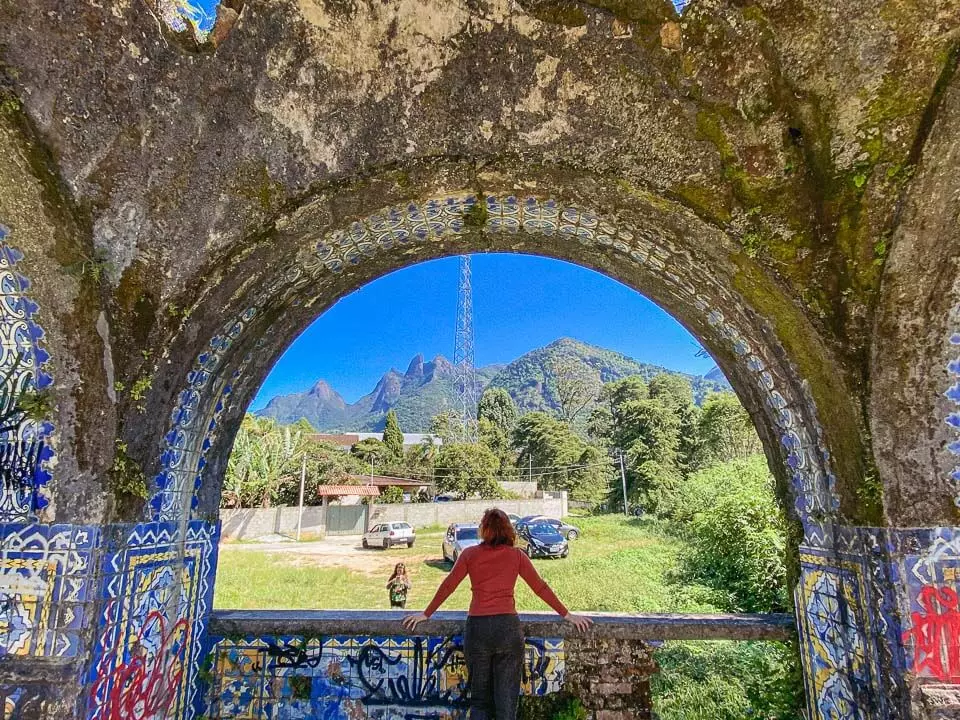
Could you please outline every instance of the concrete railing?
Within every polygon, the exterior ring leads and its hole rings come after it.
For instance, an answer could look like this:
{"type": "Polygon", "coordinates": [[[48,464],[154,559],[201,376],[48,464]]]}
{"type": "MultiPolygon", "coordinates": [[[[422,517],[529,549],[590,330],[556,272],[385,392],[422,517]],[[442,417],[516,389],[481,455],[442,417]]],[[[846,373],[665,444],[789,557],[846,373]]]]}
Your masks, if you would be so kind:
{"type": "MultiPolygon", "coordinates": [[[[295,717],[302,718],[350,717],[439,716],[463,717],[466,706],[466,677],[460,636],[466,619],[463,612],[442,612],[410,633],[399,622],[408,613],[381,611],[214,611],[208,627],[213,640],[205,689],[207,719],[295,717]]],[[[582,634],[550,613],[521,614],[526,643],[522,690],[530,702],[543,702],[559,692],[579,699],[594,720],[622,720],[651,718],[650,678],[657,672],[652,641],[670,640],[785,640],[795,636],[794,620],[790,615],[629,615],[593,613],[594,627],[582,634]]]]}

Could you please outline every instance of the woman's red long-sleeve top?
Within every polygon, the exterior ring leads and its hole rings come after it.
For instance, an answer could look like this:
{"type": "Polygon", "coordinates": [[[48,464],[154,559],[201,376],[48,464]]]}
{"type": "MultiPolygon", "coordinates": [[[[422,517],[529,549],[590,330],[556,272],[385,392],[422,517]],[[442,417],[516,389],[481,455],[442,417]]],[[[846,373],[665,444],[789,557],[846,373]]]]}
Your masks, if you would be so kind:
{"type": "Polygon", "coordinates": [[[472,597],[468,616],[485,616],[516,613],[514,590],[518,575],[522,577],[529,587],[554,610],[564,617],[568,614],[568,610],[539,575],[528,557],[517,548],[507,545],[492,546],[482,544],[463,550],[452,570],[440,585],[433,599],[424,612],[427,617],[431,616],[468,575],[471,581],[472,597]]]}

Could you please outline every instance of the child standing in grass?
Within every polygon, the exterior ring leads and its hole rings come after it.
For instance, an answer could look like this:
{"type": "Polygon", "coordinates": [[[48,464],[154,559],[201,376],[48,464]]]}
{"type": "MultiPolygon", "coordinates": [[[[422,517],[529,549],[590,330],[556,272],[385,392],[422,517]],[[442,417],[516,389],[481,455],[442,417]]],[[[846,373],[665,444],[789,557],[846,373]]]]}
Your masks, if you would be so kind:
{"type": "Polygon", "coordinates": [[[397,563],[391,576],[386,586],[388,590],[391,608],[405,608],[406,601],[408,592],[412,586],[403,563],[397,563]]]}

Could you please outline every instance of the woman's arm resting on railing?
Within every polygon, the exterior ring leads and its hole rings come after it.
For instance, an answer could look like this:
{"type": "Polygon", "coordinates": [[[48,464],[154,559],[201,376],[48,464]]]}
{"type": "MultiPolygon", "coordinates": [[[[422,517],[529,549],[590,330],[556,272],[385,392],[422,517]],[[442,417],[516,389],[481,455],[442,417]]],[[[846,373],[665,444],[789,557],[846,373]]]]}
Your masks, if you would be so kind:
{"type": "Polygon", "coordinates": [[[452,570],[439,586],[433,598],[424,612],[416,615],[410,615],[404,618],[403,625],[410,630],[414,630],[418,624],[428,619],[456,589],[467,575],[467,552],[459,556],[452,570]]]}

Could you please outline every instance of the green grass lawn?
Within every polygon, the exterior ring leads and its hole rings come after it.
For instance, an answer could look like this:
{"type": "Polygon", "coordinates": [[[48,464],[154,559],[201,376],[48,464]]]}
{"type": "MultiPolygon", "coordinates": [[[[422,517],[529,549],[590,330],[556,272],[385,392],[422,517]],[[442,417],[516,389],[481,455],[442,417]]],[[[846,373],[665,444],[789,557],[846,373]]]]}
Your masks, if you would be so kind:
{"type": "MultiPolygon", "coordinates": [[[[372,609],[389,607],[385,586],[392,562],[406,562],[413,586],[407,606],[412,609],[423,609],[450,568],[441,559],[442,530],[435,528],[418,531],[415,547],[364,551],[355,565],[369,556],[370,568],[320,567],[315,558],[297,555],[297,546],[292,543],[281,552],[257,552],[248,543],[242,550],[230,548],[220,554],[214,607],[237,609],[372,609]]],[[[714,608],[705,601],[709,594],[671,583],[670,576],[675,569],[681,545],[652,521],[630,520],[617,516],[576,518],[583,535],[571,543],[570,557],[558,560],[535,560],[535,566],[563,601],[573,610],[632,612],[711,612],[714,608]]],[[[518,584],[517,600],[520,611],[548,609],[522,582],[518,584]]],[[[444,605],[444,609],[467,609],[470,600],[469,581],[465,581],[444,605]]]]}

